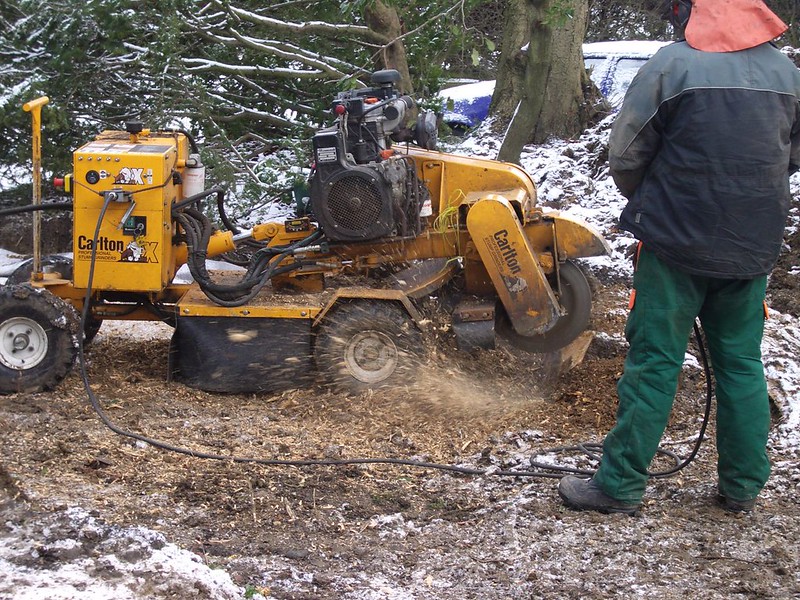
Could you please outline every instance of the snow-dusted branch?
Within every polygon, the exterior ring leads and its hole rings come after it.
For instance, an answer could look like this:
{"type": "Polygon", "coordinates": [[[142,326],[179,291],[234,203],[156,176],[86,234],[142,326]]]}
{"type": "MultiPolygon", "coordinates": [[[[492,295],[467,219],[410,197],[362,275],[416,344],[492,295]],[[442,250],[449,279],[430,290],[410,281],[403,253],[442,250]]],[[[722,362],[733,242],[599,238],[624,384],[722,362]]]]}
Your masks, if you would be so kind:
{"type": "MultiPolygon", "coordinates": [[[[335,38],[349,35],[384,44],[388,41],[385,37],[373,31],[368,27],[360,25],[330,23],[321,21],[291,22],[264,16],[253,12],[227,5],[227,10],[234,16],[239,19],[259,24],[272,30],[295,34],[309,35],[316,34],[335,38]]],[[[215,0],[216,4],[222,7],[222,3],[215,0]]]]}
{"type": "MultiPolygon", "coordinates": [[[[266,99],[274,102],[279,105],[285,103],[285,99],[271,92],[249,78],[237,75],[234,79],[249,88],[258,93],[261,99],[266,99]]],[[[292,105],[292,109],[305,114],[312,115],[315,113],[314,107],[298,102],[294,102],[292,105]]]]}
{"type": "Polygon", "coordinates": [[[361,71],[359,67],[343,60],[307,50],[289,42],[271,39],[257,38],[245,35],[232,28],[224,27],[225,34],[220,33],[193,20],[191,24],[196,34],[213,43],[231,47],[246,47],[261,53],[279,58],[290,64],[301,64],[310,67],[315,77],[324,77],[330,79],[341,79],[361,71]]]}
{"type": "Polygon", "coordinates": [[[385,44],[385,47],[411,36],[424,29],[432,23],[450,15],[450,14],[459,10],[463,12],[465,0],[458,0],[453,6],[433,16],[429,19],[415,28],[406,32],[403,34],[385,44]]]}
{"type": "Polygon", "coordinates": [[[250,75],[257,74],[282,78],[305,79],[318,79],[323,73],[319,70],[306,70],[272,67],[264,67],[256,65],[234,65],[206,59],[196,58],[183,58],[182,61],[189,72],[216,72],[234,75],[250,75]]]}
{"type": "Polygon", "coordinates": [[[290,120],[280,116],[267,112],[259,110],[234,102],[228,97],[215,93],[209,92],[207,96],[219,102],[218,108],[226,108],[231,114],[228,116],[222,116],[218,117],[220,121],[230,121],[241,117],[245,117],[282,127],[290,127],[295,124],[290,120]]]}
{"type": "Polygon", "coordinates": [[[359,70],[357,66],[333,57],[324,57],[318,53],[313,53],[291,44],[272,40],[260,40],[240,34],[236,29],[230,29],[231,34],[244,45],[284,59],[288,61],[297,61],[319,70],[337,78],[345,77],[349,73],[359,70]],[[348,73],[341,70],[342,66],[348,73]]]}

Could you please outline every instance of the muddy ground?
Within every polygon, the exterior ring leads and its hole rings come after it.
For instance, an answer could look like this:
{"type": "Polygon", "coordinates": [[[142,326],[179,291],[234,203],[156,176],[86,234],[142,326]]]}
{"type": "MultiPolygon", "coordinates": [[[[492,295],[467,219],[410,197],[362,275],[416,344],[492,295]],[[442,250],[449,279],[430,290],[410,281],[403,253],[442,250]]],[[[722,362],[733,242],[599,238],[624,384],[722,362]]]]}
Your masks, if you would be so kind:
{"type": "MultiPolygon", "coordinates": [[[[354,397],[335,394],[321,385],[266,396],[210,394],[168,381],[169,329],[153,327],[131,330],[106,324],[88,351],[88,378],[116,426],[199,452],[273,459],[330,459],[390,457],[490,469],[482,476],[398,465],[272,466],[207,460],[168,452],[117,434],[106,428],[90,406],[77,368],[55,392],[0,397],[0,453],[1,543],[12,550],[3,555],[15,571],[0,584],[1,598],[79,598],[45,589],[31,583],[34,573],[80,569],[92,581],[107,581],[117,598],[212,598],[259,597],[293,599],[486,599],[632,597],[787,598],[800,596],[800,523],[798,450],[779,435],[780,411],[776,406],[772,449],[774,473],[754,514],[732,515],[716,506],[714,424],[696,460],[674,477],[652,480],[639,517],[577,513],[561,507],[554,478],[497,476],[492,469],[531,471],[529,457],[559,464],[592,467],[582,455],[550,449],[583,441],[599,442],[614,420],[616,382],[622,370],[625,348],[623,337],[627,282],[596,280],[596,301],[591,327],[596,334],[583,363],[559,375],[540,357],[526,356],[508,346],[472,355],[456,352],[450,332],[442,329],[417,377],[407,388],[354,397]],[[215,587],[206,579],[156,570],[146,562],[168,542],[192,552],[216,573],[228,573],[233,586],[215,587]],[[145,541],[120,541],[119,532],[146,527],[145,541]]],[[[686,457],[698,432],[705,392],[702,371],[688,365],[666,439],[670,450],[686,457]]],[[[777,273],[787,281],[795,257],[787,257],[777,273]]],[[[786,311],[796,295],[781,292],[786,311]]],[[[672,465],[659,458],[658,469],[672,465]]]]}

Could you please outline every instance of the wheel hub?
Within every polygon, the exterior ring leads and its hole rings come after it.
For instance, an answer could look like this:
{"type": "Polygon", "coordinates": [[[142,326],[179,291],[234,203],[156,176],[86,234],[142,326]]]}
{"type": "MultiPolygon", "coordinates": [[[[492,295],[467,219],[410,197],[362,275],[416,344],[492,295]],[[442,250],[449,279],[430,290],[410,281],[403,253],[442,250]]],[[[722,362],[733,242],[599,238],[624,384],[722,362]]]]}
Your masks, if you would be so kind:
{"type": "Polygon", "coordinates": [[[0,324],[0,363],[9,368],[17,370],[24,370],[36,367],[44,358],[47,354],[48,346],[48,339],[45,330],[36,322],[30,319],[22,317],[13,317],[0,324]]]}
{"type": "Polygon", "coordinates": [[[398,364],[398,353],[396,345],[388,335],[377,331],[364,331],[353,336],[345,351],[345,363],[352,376],[365,383],[377,383],[391,376],[398,364]]]}

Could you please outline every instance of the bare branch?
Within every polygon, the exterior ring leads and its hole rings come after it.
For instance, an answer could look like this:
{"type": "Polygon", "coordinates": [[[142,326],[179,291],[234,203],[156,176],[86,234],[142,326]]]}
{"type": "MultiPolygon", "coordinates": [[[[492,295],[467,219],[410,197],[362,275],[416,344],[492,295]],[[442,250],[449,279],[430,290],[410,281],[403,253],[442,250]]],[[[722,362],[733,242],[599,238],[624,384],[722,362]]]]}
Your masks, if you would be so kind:
{"type": "Polygon", "coordinates": [[[226,118],[222,117],[221,120],[231,120],[235,118],[245,116],[257,120],[266,122],[279,127],[290,127],[297,124],[290,120],[264,111],[256,110],[231,101],[229,97],[223,96],[219,94],[209,92],[208,96],[216,100],[220,103],[220,107],[224,107],[231,111],[231,115],[226,118]]]}
{"type": "MultiPolygon", "coordinates": [[[[237,75],[233,77],[237,81],[259,93],[262,97],[280,104],[285,103],[285,99],[267,90],[262,86],[246,77],[237,75]]],[[[313,115],[315,111],[313,107],[296,102],[293,106],[293,109],[308,115],[313,115]]]]}
{"type": "Polygon", "coordinates": [[[401,35],[385,44],[386,47],[391,44],[404,39],[416,33],[425,28],[433,22],[443,18],[456,11],[459,10],[463,11],[465,0],[458,0],[455,4],[449,8],[435,15],[417,27],[401,35]]]}

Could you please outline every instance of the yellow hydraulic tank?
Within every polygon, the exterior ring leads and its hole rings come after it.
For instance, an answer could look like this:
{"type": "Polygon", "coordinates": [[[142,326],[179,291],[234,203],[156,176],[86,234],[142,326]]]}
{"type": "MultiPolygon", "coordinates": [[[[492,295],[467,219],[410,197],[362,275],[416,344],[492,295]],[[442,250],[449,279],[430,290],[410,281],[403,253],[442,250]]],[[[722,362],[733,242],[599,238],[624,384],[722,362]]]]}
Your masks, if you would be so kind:
{"type": "Polygon", "coordinates": [[[158,292],[171,282],[174,275],[173,245],[174,227],[170,214],[171,205],[182,196],[181,178],[188,155],[188,142],[183,134],[162,133],[152,135],[146,130],[133,134],[109,130],[75,151],[73,158],[74,194],[74,286],[81,288],[88,286],[93,250],[95,263],[92,289],[145,292],[158,292]],[[96,236],[97,228],[103,205],[108,200],[108,207],[96,236]]]}

